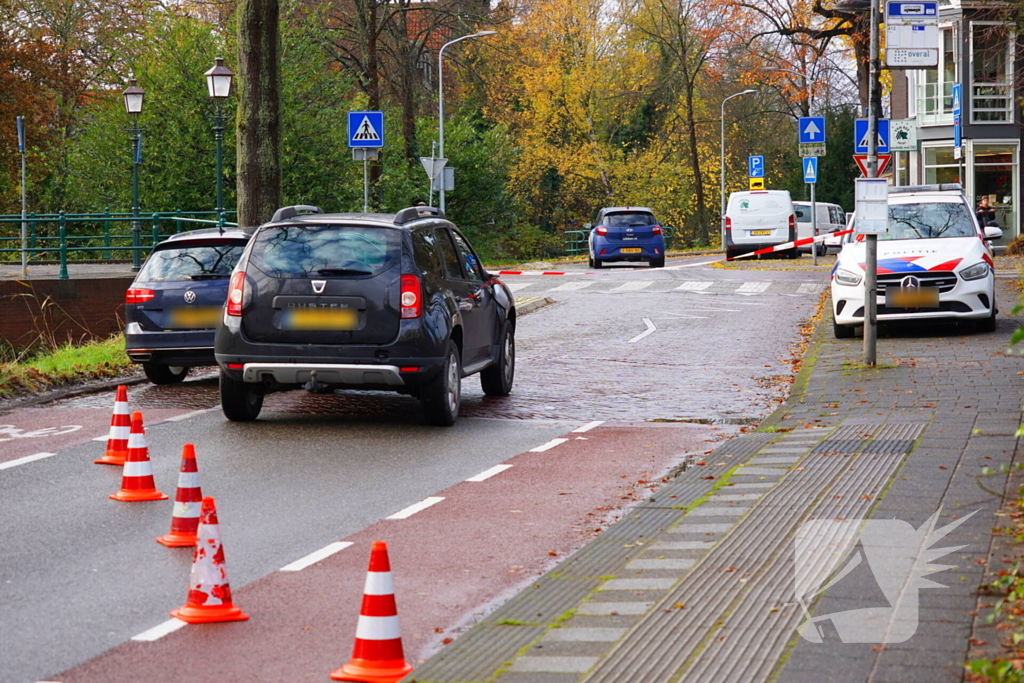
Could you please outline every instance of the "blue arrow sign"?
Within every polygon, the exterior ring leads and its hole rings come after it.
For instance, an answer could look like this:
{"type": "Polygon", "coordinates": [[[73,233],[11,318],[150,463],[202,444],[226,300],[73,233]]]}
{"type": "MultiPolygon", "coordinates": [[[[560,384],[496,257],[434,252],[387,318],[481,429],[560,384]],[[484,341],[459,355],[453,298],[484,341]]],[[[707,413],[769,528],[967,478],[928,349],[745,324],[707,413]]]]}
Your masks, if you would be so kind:
{"type": "Polygon", "coordinates": [[[816,143],[825,141],[825,121],[824,117],[801,117],[799,120],[799,143],[816,143]]]}
{"type": "Polygon", "coordinates": [[[752,155],[748,157],[748,176],[751,178],[763,178],[765,169],[764,164],[764,157],[760,155],[752,155]]]}
{"type": "Polygon", "coordinates": [[[952,86],[952,113],[954,117],[959,117],[962,112],[962,89],[961,84],[957,83],[952,86]]]}
{"type": "Polygon", "coordinates": [[[804,183],[815,183],[818,175],[818,157],[805,157],[802,162],[804,175],[804,183]]]}
{"type": "MultiPolygon", "coordinates": [[[[855,119],[854,144],[854,154],[868,154],[868,119],[855,119]]],[[[890,127],[890,123],[889,119],[879,119],[877,131],[878,135],[877,148],[877,153],[882,154],[889,153],[890,127]]]]}
{"type": "Polygon", "coordinates": [[[353,148],[382,148],[384,144],[384,116],[382,111],[349,111],[348,116],[348,147],[353,148]]]}

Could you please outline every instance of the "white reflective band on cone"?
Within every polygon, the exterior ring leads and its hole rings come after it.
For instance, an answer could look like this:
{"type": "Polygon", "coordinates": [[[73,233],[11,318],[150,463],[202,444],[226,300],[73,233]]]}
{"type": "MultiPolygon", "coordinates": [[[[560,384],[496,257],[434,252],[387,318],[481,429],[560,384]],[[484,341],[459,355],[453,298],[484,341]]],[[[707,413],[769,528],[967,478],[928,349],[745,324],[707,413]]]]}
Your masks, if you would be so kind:
{"type": "Polygon", "coordinates": [[[172,516],[179,518],[196,518],[200,517],[201,509],[201,501],[189,502],[179,502],[175,501],[173,508],[172,516]]]}
{"type": "Polygon", "coordinates": [[[119,440],[127,440],[130,436],[130,426],[110,426],[109,438],[119,440]]]}
{"type": "Polygon", "coordinates": [[[390,572],[371,572],[367,573],[364,589],[364,595],[390,595],[394,594],[394,590],[392,576],[390,572]]]}
{"type": "Polygon", "coordinates": [[[115,404],[113,414],[118,415],[129,415],[129,406],[127,402],[115,401],[115,404]]]}
{"type": "Polygon", "coordinates": [[[147,445],[145,439],[145,435],[137,433],[130,433],[128,437],[128,448],[145,448],[147,445]]]}
{"type": "Polygon", "coordinates": [[[132,461],[126,461],[124,464],[123,476],[130,477],[135,477],[152,476],[152,471],[151,464],[149,460],[140,462],[132,461]]]}
{"type": "MultiPolygon", "coordinates": [[[[179,475],[178,488],[200,488],[198,472],[180,472],[179,475]]],[[[196,505],[201,504],[197,500],[196,505]]]]}
{"type": "Polygon", "coordinates": [[[394,640],[401,638],[400,629],[399,616],[380,617],[364,616],[360,614],[357,627],[356,638],[364,640],[394,640]]]}

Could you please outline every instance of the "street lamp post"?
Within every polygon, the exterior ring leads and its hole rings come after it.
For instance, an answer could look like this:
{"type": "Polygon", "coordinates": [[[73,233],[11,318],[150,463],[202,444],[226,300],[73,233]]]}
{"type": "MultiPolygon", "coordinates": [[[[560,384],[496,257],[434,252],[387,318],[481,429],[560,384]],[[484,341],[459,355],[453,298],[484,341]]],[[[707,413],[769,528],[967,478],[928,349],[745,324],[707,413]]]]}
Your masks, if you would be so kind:
{"type": "Polygon", "coordinates": [[[725,169],[725,127],[724,116],[725,104],[731,99],[744,95],[756,93],[756,89],[748,89],[729,96],[722,100],[720,108],[721,113],[720,124],[721,122],[720,148],[721,152],[720,165],[720,235],[723,245],[723,249],[725,246],[725,226],[726,208],[725,185],[726,176],[725,169]]]}
{"type": "Polygon", "coordinates": [[[208,92],[215,105],[215,112],[211,117],[213,121],[216,146],[216,213],[219,225],[222,224],[224,207],[223,201],[222,145],[227,117],[222,114],[222,104],[230,95],[233,73],[228,67],[224,66],[224,59],[217,57],[215,61],[215,65],[204,74],[207,82],[208,92]]]}
{"type": "MultiPolygon", "coordinates": [[[[443,82],[443,54],[446,47],[467,39],[495,35],[497,31],[488,30],[462,36],[448,42],[441,46],[438,55],[438,110],[439,122],[438,151],[439,158],[444,159],[444,135],[443,82]]],[[[441,182],[439,188],[439,207],[443,213],[445,208],[444,173],[443,168],[437,171],[441,176],[441,182]]]]}
{"type": "Polygon", "coordinates": [[[124,90],[122,94],[127,112],[131,118],[132,124],[128,130],[132,144],[132,191],[133,195],[132,212],[133,219],[132,228],[132,272],[138,272],[141,268],[141,260],[140,256],[141,240],[140,206],[139,197],[139,166],[141,162],[141,137],[143,130],[138,125],[138,118],[142,111],[144,95],[144,90],[138,87],[136,79],[132,78],[129,82],[129,87],[124,90]]]}

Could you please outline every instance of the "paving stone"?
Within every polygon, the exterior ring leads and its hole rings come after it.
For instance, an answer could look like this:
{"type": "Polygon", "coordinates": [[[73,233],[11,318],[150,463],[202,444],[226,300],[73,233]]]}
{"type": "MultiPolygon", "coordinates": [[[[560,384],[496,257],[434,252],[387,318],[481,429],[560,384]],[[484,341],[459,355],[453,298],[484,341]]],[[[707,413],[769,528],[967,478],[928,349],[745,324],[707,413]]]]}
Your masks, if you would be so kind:
{"type": "Polygon", "coordinates": [[[607,581],[598,588],[599,591],[632,591],[655,590],[666,590],[672,587],[677,581],[676,579],[666,578],[642,578],[638,579],[612,579],[607,581]]]}
{"type": "Polygon", "coordinates": [[[553,629],[546,634],[541,641],[560,642],[613,642],[619,640],[629,629],[603,628],[569,628],[563,627],[553,629]]]}
{"type": "Polygon", "coordinates": [[[592,615],[596,616],[616,614],[625,615],[636,615],[646,613],[655,603],[651,601],[623,602],[602,602],[588,601],[581,604],[576,613],[577,615],[592,615]]]}
{"type": "Polygon", "coordinates": [[[693,550],[702,551],[707,550],[714,546],[715,541],[658,541],[651,546],[652,550],[679,550],[677,551],[693,550]]]}
{"type": "Polygon", "coordinates": [[[639,559],[633,560],[626,565],[627,570],[643,569],[658,570],[685,570],[690,568],[695,565],[697,560],[685,558],[669,558],[661,559],[656,558],[652,559],[639,559]]]}
{"type": "Polygon", "coordinates": [[[599,657],[565,657],[523,656],[514,660],[509,670],[513,672],[578,673],[585,673],[597,663],[599,657]]]}
{"type": "Polygon", "coordinates": [[[678,534],[715,534],[724,533],[733,528],[733,524],[697,523],[699,522],[690,523],[685,519],[681,522],[668,530],[669,533],[678,534]]]}
{"type": "Polygon", "coordinates": [[[747,512],[749,508],[744,506],[732,507],[714,506],[707,503],[692,510],[687,513],[687,517],[721,517],[740,516],[747,512]]]}

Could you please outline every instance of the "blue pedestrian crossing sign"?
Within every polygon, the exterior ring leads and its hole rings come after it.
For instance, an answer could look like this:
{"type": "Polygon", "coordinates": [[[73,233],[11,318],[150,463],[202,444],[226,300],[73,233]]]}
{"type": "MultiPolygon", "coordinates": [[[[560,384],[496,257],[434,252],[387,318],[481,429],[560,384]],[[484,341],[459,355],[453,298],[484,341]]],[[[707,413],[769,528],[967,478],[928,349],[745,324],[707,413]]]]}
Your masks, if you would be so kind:
{"type": "MultiPolygon", "coordinates": [[[[854,154],[869,154],[868,146],[869,144],[868,134],[868,119],[855,119],[854,144],[854,154]]],[[[883,154],[889,153],[890,127],[890,123],[889,119],[878,119],[878,125],[877,130],[878,136],[876,153],[883,154]]]]}
{"type": "Polygon", "coordinates": [[[961,116],[962,112],[962,85],[958,83],[954,85],[953,83],[951,96],[952,102],[952,114],[955,118],[961,116]]]}
{"type": "Polygon", "coordinates": [[[751,178],[764,178],[764,157],[761,155],[752,155],[748,157],[748,176],[751,178]]]}
{"type": "Polygon", "coordinates": [[[384,117],[382,111],[349,111],[348,116],[348,147],[353,148],[382,148],[384,144],[384,117]]]}
{"type": "Polygon", "coordinates": [[[799,120],[799,143],[820,143],[825,141],[825,121],[824,117],[801,117],[799,120]]]}
{"type": "Polygon", "coordinates": [[[815,183],[818,175],[818,157],[809,157],[803,158],[802,162],[804,174],[804,183],[815,183]]]}

